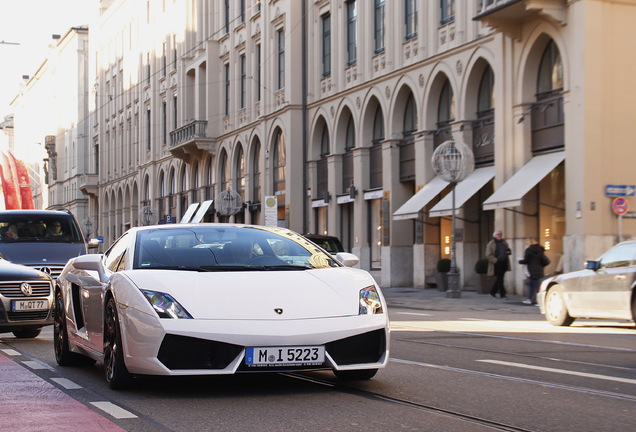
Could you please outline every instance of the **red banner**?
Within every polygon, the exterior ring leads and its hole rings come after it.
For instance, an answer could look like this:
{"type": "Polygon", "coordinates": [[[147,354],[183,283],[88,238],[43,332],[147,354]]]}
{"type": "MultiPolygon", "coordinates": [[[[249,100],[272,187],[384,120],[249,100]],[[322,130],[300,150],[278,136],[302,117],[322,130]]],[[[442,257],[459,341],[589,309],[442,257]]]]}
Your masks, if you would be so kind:
{"type": "Polygon", "coordinates": [[[0,174],[2,186],[1,193],[4,197],[4,202],[0,204],[1,208],[3,203],[6,210],[17,209],[33,209],[34,205],[28,172],[24,163],[14,157],[12,153],[2,151],[0,166],[0,174]]]}

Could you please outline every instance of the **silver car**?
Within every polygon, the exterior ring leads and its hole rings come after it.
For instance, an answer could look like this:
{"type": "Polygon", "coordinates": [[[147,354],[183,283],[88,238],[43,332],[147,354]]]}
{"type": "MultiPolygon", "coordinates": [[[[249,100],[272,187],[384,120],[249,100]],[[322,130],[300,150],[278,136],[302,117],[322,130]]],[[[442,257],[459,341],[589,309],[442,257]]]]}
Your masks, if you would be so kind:
{"type": "Polygon", "coordinates": [[[546,317],[547,321],[556,326],[568,326],[577,318],[585,318],[631,320],[636,321],[636,241],[626,241],[616,245],[605,253],[597,260],[586,262],[585,269],[556,276],[547,279],[542,282],[537,298],[541,311],[546,317]]]}

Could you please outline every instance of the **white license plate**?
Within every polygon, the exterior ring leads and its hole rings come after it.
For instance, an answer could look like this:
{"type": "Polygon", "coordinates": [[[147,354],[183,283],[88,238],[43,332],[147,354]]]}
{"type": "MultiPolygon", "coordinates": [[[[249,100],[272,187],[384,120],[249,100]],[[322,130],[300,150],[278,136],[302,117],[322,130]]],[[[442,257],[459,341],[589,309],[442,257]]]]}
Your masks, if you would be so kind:
{"type": "Polygon", "coordinates": [[[250,347],[246,349],[246,356],[245,361],[247,365],[254,366],[309,366],[320,365],[324,363],[325,355],[325,351],[324,346],[294,346],[292,347],[250,347]]]}
{"type": "Polygon", "coordinates": [[[11,307],[12,311],[17,312],[22,312],[41,311],[49,309],[49,303],[47,299],[32,299],[30,300],[13,300],[11,303],[11,307]]]}

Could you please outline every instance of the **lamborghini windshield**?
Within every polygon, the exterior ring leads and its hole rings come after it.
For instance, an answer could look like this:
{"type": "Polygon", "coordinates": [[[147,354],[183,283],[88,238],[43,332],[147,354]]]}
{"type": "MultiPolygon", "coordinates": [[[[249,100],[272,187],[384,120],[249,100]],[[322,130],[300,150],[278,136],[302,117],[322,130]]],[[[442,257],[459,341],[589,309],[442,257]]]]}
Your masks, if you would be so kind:
{"type": "Polygon", "coordinates": [[[175,226],[170,228],[163,228],[140,230],[136,236],[134,267],[138,269],[177,269],[207,271],[244,270],[301,270],[341,266],[333,258],[299,235],[286,229],[242,226],[205,226],[197,227],[187,226],[181,227],[175,226]]]}

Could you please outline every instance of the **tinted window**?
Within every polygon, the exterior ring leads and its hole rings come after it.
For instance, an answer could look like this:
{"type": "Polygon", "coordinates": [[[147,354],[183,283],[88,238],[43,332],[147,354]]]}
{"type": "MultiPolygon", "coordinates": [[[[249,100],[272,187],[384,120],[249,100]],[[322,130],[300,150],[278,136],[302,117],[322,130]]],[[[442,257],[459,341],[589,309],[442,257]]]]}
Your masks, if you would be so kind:
{"type": "Polygon", "coordinates": [[[38,241],[76,243],[84,241],[74,218],[70,215],[63,213],[59,215],[41,214],[13,213],[0,214],[0,242],[25,242],[38,241]]]}
{"type": "Polygon", "coordinates": [[[105,266],[110,270],[114,272],[118,271],[123,269],[124,258],[128,247],[130,235],[124,234],[117,242],[113,244],[105,254],[105,266]]]}

